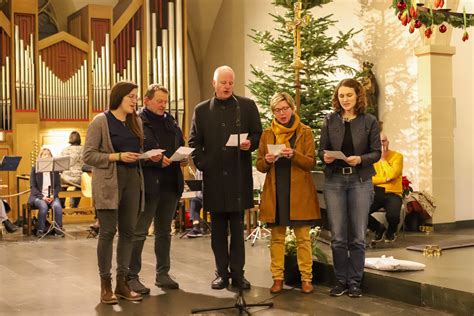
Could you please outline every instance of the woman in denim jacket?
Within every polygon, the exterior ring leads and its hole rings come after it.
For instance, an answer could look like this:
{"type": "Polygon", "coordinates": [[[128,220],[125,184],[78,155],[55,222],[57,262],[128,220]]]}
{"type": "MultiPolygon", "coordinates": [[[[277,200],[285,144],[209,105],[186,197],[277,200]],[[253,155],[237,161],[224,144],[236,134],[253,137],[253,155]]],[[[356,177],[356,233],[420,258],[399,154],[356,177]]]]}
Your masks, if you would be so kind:
{"type": "Polygon", "coordinates": [[[334,270],[338,284],[331,290],[330,295],[339,297],[348,291],[350,297],[358,297],[363,296],[360,288],[364,270],[365,252],[365,238],[369,209],[373,199],[373,192],[372,176],[376,173],[372,165],[378,161],[381,155],[381,148],[379,126],[376,118],[369,114],[364,113],[366,108],[366,96],[360,83],[353,79],[344,79],[337,86],[333,95],[332,104],[334,111],[325,118],[321,133],[318,155],[325,165],[325,178],[324,195],[326,203],[332,238],[331,249],[332,247],[334,270]],[[335,155],[326,151],[340,151],[347,157],[344,159],[336,159],[335,155]]]}

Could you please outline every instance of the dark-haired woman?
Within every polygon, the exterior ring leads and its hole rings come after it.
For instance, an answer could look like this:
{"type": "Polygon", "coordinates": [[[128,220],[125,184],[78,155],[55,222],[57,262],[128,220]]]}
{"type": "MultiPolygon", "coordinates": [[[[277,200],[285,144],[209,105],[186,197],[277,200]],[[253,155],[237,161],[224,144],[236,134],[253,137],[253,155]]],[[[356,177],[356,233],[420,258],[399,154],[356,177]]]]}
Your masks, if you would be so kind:
{"type": "MultiPolygon", "coordinates": [[[[61,177],[62,182],[66,184],[71,184],[80,189],[81,182],[82,168],[84,164],[83,157],[83,148],[81,145],[81,137],[78,131],[72,131],[69,136],[69,142],[70,146],[68,146],[61,152],[61,156],[70,156],[70,164],[69,169],[62,172],[61,177]]],[[[77,208],[80,202],[81,197],[70,197],[70,208],[77,208]]]]}
{"type": "Polygon", "coordinates": [[[378,122],[374,116],[364,113],[366,108],[366,99],[364,91],[360,83],[353,79],[344,79],[337,86],[333,94],[332,105],[334,111],[325,118],[321,133],[318,155],[325,165],[325,179],[324,194],[331,230],[332,240],[331,244],[334,268],[337,284],[330,292],[330,296],[340,296],[347,292],[351,298],[363,296],[360,287],[364,271],[365,253],[365,237],[370,206],[374,196],[372,177],[375,173],[373,164],[378,161],[381,155],[381,146],[378,122]],[[341,151],[348,158],[344,159],[337,159],[327,151],[341,151]]]}
{"type": "Polygon", "coordinates": [[[137,301],[143,299],[141,295],[130,290],[127,284],[127,278],[136,222],[143,205],[143,178],[139,161],[139,157],[143,144],[143,132],[141,122],[136,113],[138,87],[135,83],[121,81],[116,84],[111,88],[109,110],[96,116],[90,124],[88,129],[84,151],[84,162],[93,167],[92,186],[92,194],[94,205],[97,211],[100,224],[100,231],[97,250],[99,270],[101,281],[101,302],[107,304],[117,304],[117,297],[132,301],[137,301]],[[117,278],[115,292],[112,292],[111,270],[113,249],[113,241],[118,227],[119,234],[117,246],[117,278]]]}

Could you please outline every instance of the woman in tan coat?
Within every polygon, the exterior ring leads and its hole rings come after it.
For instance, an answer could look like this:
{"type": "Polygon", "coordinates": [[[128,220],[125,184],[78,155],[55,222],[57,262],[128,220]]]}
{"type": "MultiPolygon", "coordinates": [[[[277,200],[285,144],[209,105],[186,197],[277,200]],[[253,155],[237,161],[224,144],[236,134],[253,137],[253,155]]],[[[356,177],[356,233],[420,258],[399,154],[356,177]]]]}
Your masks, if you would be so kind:
{"type": "Polygon", "coordinates": [[[282,291],[284,275],[285,235],[287,226],[293,226],[297,242],[297,259],[302,281],[302,293],[309,293],[313,292],[312,279],[312,252],[309,234],[310,228],[314,221],[320,217],[320,211],[315,187],[310,173],[315,164],[315,145],[311,129],[302,123],[298,115],[294,113],[295,105],[293,100],[289,94],[284,92],[273,95],[270,104],[274,117],[270,128],[265,129],[260,140],[256,166],[260,172],[266,173],[260,208],[260,220],[268,223],[272,227],[271,252],[271,270],[274,283],[270,290],[271,294],[282,291]],[[269,144],[282,144],[286,146],[278,153],[269,152],[269,144]]]}

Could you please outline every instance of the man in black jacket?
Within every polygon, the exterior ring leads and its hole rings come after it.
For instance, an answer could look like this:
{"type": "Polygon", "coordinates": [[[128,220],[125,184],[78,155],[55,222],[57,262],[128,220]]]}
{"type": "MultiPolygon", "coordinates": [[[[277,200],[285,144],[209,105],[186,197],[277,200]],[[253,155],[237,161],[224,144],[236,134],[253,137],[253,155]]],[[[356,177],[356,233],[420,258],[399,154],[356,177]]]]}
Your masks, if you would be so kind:
{"type": "Polygon", "coordinates": [[[194,148],[193,154],[193,160],[197,168],[203,172],[203,208],[211,213],[211,226],[212,230],[211,243],[215,258],[217,272],[217,276],[210,286],[214,289],[222,289],[227,287],[231,277],[233,285],[240,285],[241,279],[243,288],[250,288],[250,284],[243,276],[243,269],[245,262],[245,256],[243,230],[243,210],[253,207],[253,188],[251,156],[251,152],[258,148],[262,128],[257,107],[254,101],[247,98],[233,95],[234,73],[229,66],[221,66],[214,71],[213,85],[215,92],[214,97],[197,105],[194,112],[189,140],[189,145],[194,148]],[[241,185],[238,189],[237,160],[237,147],[226,146],[229,136],[239,132],[248,134],[247,139],[242,139],[240,145],[241,185]],[[230,251],[228,241],[228,229],[229,225],[231,234],[230,251]],[[237,127],[237,121],[240,121],[240,128],[237,127]],[[239,207],[238,198],[241,202],[239,207]]]}
{"type": "Polygon", "coordinates": [[[134,243],[132,251],[128,284],[133,291],[143,294],[147,294],[151,291],[139,281],[139,274],[141,268],[141,255],[150,224],[154,218],[155,236],[156,275],[155,286],[167,289],[178,289],[180,285],[169,276],[170,267],[171,223],[177,208],[177,204],[183,191],[184,183],[180,162],[173,162],[169,159],[176,150],[184,144],[183,134],[173,117],[166,111],[168,100],[168,90],[164,87],[153,83],[148,88],[144,98],[145,107],[139,115],[143,123],[144,137],[144,152],[154,149],[164,149],[165,153],[153,157],[149,160],[145,160],[142,164],[145,184],[145,203],[144,212],[140,214],[135,231],[134,243]]]}

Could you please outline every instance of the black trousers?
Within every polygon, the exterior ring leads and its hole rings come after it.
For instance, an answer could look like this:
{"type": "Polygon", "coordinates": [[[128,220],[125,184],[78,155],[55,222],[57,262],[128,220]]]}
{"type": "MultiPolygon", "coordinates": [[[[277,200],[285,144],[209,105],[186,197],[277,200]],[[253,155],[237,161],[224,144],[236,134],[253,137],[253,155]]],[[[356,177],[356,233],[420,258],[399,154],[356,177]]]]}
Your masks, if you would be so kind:
{"type": "Polygon", "coordinates": [[[386,212],[386,217],[388,224],[387,234],[392,234],[396,232],[398,225],[400,221],[400,213],[402,205],[402,198],[398,195],[393,193],[376,190],[373,203],[370,208],[368,224],[368,228],[373,231],[377,230],[381,224],[373,217],[372,218],[371,214],[377,211],[381,208],[384,208],[386,212]]]}
{"type": "Polygon", "coordinates": [[[214,254],[217,271],[217,274],[223,278],[228,278],[230,277],[237,281],[240,280],[240,276],[243,271],[245,260],[245,254],[243,228],[243,211],[239,212],[211,212],[211,226],[212,230],[211,239],[211,246],[214,254]],[[229,248],[228,233],[230,227],[230,246],[229,248]]]}

